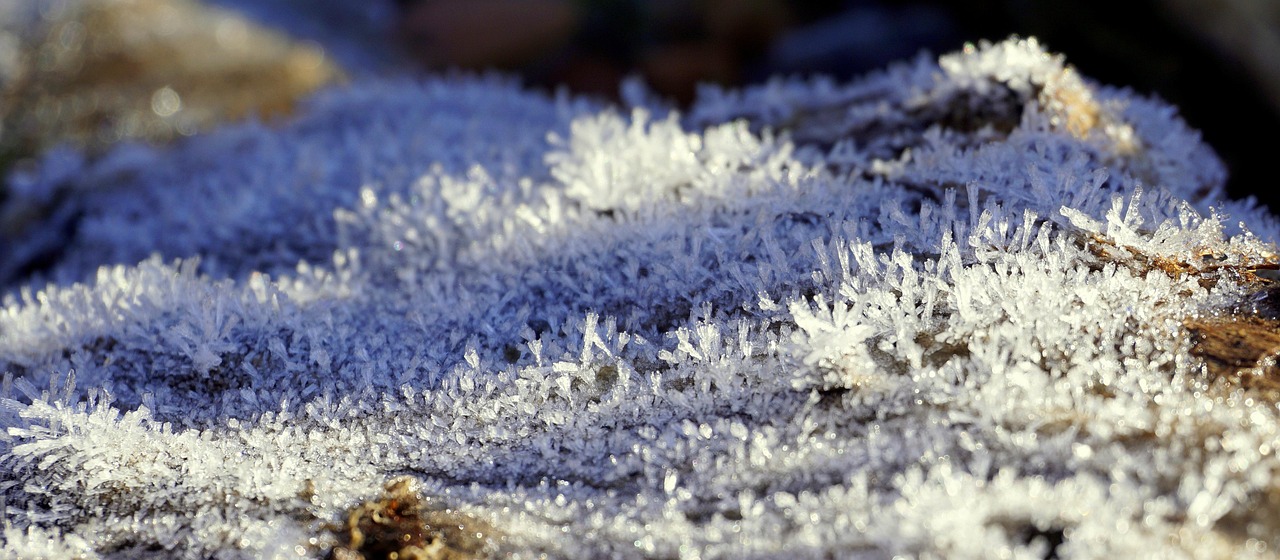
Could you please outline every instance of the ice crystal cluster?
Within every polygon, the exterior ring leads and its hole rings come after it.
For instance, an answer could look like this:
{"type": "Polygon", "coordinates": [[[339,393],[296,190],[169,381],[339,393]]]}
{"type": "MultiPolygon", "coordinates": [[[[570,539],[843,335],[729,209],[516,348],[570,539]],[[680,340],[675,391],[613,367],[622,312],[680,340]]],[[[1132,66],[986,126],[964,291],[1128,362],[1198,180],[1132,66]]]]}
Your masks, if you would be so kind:
{"type": "Polygon", "coordinates": [[[58,193],[76,228],[12,240],[0,266],[38,270],[9,289],[1,312],[3,556],[19,558],[324,557],[337,545],[351,509],[410,483],[423,500],[490,528],[480,554],[538,557],[766,558],[770,557],[1077,558],[1269,556],[1280,543],[1280,409],[1238,385],[1208,376],[1183,323],[1249,299],[1280,230],[1264,209],[1224,199],[1225,170],[1166,103],[1085,80],[1034,41],[1017,39],[899,65],[848,84],[783,78],[741,91],[706,90],[686,113],[671,112],[632,83],[629,108],[530,93],[497,78],[371,82],[319,95],[289,124],[227,126],[165,150],[126,145],[93,162],[62,151],[14,177],[13,204],[58,193]]]}

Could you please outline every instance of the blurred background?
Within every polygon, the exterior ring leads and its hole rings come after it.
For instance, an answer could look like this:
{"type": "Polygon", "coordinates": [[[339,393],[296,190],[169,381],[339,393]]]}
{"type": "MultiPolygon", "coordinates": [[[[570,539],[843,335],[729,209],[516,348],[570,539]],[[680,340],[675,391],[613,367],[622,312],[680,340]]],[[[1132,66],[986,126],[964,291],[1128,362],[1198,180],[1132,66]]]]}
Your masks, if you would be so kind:
{"type": "MultiPolygon", "coordinates": [[[[491,69],[519,75],[526,84],[551,92],[561,88],[606,99],[616,98],[621,79],[638,75],[655,91],[678,105],[692,101],[701,82],[735,87],[762,81],[773,75],[827,74],[846,80],[926,50],[938,55],[979,39],[1000,40],[1013,34],[1035,36],[1090,78],[1159,96],[1176,105],[1229,165],[1233,196],[1254,194],[1271,207],[1280,207],[1272,167],[1280,124],[1280,2],[1273,0],[876,0],[369,0],[0,0],[0,170],[5,176],[0,202],[21,187],[20,173],[59,146],[70,146],[63,157],[92,157],[123,141],[139,141],[161,146],[225,122],[254,116],[269,122],[289,114],[300,99],[327,85],[387,76],[491,69]]],[[[31,208],[9,208],[0,225],[11,230],[31,208]]]]}

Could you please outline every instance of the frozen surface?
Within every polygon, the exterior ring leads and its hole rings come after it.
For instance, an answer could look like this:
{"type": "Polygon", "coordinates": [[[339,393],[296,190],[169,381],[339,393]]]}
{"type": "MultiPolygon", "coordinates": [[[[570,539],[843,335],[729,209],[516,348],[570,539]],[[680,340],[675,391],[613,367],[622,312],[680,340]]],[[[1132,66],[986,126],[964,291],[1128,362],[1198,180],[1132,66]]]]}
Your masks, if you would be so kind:
{"type": "Polygon", "coordinates": [[[1210,149],[1163,103],[1089,83],[1032,40],[1013,40],[896,66],[851,84],[781,80],[743,91],[705,91],[688,115],[540,97],[493,79],[384,82],[327,92],[284,127],[236,125],[194,138],[165,153],[126,147],[95,163],[57,153],[20,178],[24,197],[72,184],[80,223],[42,279],[11,287],[0,311],[0,370],[6,371],[0,487],[6,523],[2,555],[13,557],[320,557],[336,542],[327,528],[398,475],[414,477],[424,495],[495,528],[488,551],[520,557],[801,557],[1092,558],[1269,555],[1278,545],[1280,415],[1273,404],[1205,375],[1182,321],[1233,305],[1252,291],[1250,270],[1274,262],[1275,220],[1249,203],[1222,201],[1224,170],[1210,149]]]}

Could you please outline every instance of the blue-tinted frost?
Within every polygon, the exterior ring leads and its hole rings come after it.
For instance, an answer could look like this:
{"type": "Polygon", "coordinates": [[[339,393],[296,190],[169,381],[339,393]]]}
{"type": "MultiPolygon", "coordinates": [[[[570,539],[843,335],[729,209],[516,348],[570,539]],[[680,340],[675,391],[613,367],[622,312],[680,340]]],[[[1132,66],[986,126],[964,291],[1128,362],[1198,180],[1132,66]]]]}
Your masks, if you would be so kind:
{"type": "Polygon", "coordinates": [[[1256,511],[1277,492],[1278,410],[1238,398],[1208,400],[1182,318],[1231,304],[1245,293],[1241,278],[1217,271],[1273,261],[1277,222],[1249,203],[1221,201],[1225,173],[1212,152],[1162,103],[1088,83],[1033,41],[1010,41],[898,66],[851,84],[778,80],[739,92],[707,91],[686,115],[538,97],[497,80],[459,79],[365,84],[323,94],[288,125],[233,125],[162,152],[125,147],[94,163],[57,153],[22,178],[24,197],[62,188],[82,217],[51,268],[10,288],[0,315],[0,369],[8,373],[0,418],[6,426],[0,470],[6,556],[127,557],[153,546],[191,558],[322,555],[334,539],[323,529],[398,474],[416,477],[423,492],[497,527],[494,551],[525,557],[888,557],[1095,557],[1232,555],[1275,536],[1276,516],[1256,511]],[[1183,262],[1184,274],[1163,274],[1152,262],[1183,262]]]}

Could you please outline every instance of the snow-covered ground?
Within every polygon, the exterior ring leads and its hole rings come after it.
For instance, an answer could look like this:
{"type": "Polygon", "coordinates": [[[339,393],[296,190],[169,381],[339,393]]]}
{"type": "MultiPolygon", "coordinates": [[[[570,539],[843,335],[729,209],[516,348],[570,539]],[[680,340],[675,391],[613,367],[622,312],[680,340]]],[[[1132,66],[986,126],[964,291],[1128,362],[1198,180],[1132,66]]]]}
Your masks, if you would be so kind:
{"type": "Polygon", "coordinates": [[[80,218],[42,282],[12,287],[0,310],[0,370],[5,373],[0,470],[6,557],[324,557],[336,544],[352,549],[350,511],[392,489],[420,494],[435,512],[479,534],[473,543],[442,533],[434,541],[464,553],[538,557],[800,557],[1077,558],[1270,556],[1280,543],[1280,412],[1266,394],[1206,370],[1189,319],[1233,316],[1270,293],[1254,272],[1274,266],[1280,227],[1264,210],[1223,198],[1224,169],[1165,103],[1085,81],[1033,40],[1012,40],[895,66],[849,84],[781,79],[742,91],[705,91],[688,113],[676,115],[632,83],[629,108],[536,95],[496,78],[368,81],[322,93],[284,125],[232,124],[165,150],[124,146],[93,162],[60,151],[20,177],[24,197],[70,187],[80,218]]]}

